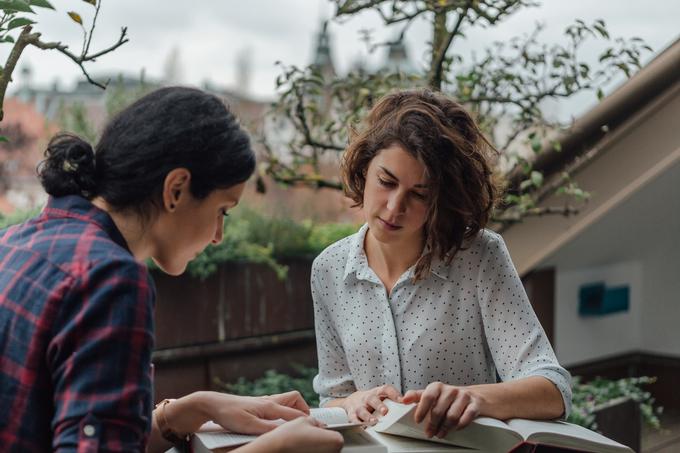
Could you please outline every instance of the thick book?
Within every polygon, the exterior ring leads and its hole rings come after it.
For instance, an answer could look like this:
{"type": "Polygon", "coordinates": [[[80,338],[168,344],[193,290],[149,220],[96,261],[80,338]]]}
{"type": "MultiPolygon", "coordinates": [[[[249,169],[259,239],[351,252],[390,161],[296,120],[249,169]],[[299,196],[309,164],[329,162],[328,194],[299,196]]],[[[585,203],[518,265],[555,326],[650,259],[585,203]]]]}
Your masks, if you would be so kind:
{"type": "MultiPolygon", "coordinates": [[[[345,443],[341,453],[388,453],[388,448],[364,430],[364,425],[360,423],[351,423],[348,418],[344,409],[336,407],[334,408],[317,408],[311,409],[311,416],[326,424],[326,428],[341,432],[345,443]]],[[[199,431],[192,436],[191,445],[193,453],[221,453],[230,451],[258,438],[254,435],[247,435],[227,432],[217,424],[210,422],[203,425],[199,431]]]]}
{"type": "MultiPolygon", "coordinates": [[[[445,438],[432,437],[428,438],[425,433],[423,423],[416,424],[414,418],[415,404],[407,405],[385,400],[389,410],[371,430],[379,433],[445,444],[456,447],[488,452],[516,453],[533,452],[559,452],[580,451],[600,453],[633,453],[633,450],[600,434],[580,426],[560,421],[540,421],[521,419],[512,419],[503,421],[487,417],[478,417],[469,425],[463,429],[450,431],[445,438]]],[[[391,453],[398,450],[390,449],[391,453]]],[[[410,451],[404,446],[404,451],[410,451]]]]}

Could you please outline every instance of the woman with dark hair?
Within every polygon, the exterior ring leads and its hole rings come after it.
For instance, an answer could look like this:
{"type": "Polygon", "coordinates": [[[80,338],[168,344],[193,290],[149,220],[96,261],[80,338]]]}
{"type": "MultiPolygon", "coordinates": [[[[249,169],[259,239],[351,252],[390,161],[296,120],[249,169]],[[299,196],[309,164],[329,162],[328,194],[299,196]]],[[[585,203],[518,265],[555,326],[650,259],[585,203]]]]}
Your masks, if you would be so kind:
{"type": "Polygon", "coordinates": [[[492,171],[493,150],[469,114],[455,101],[427,89],[388,94],[373,107],[361,132],[354,132],[343,158],[342,174],[346,193],[363,211],[367,223],[355,234],[328,247],[313,263],[311,282],[314,302],[319,368],[314,384],[324,406],[342,406],[353,420],[373,421],[388,410],[382,401],[387,398],[407,403],[417,402],[416,422],[424,421],[427,435],[443,437],[454,427],[463,427],[479,414],[502,419],[516,417],[539,419],[556,418],[568,414],[571,400],[570,374],[561,367],[532,309],[501,236],[485,228],[500,191],[492,171]]]}
{"type": "Polygon", "coordinates": [[[163,88],[141,98],[110,121],[95,149],[74,135],[59,135],[51,140],[37,172],[50,199],[38,217],[0,232],[0,441],[3,451],[165,451],[209,419],[232,431],[264,435],[238,451],[340,451],[342,436],[319,428],[318,423],[306,416],[310,409],[297,391],[263,398],[233,396],[214,392],[197,392],[176,400],[165,400],[152,411],[151,353],[153,348],[154,284],[143,262],[150,257],[167,274],[178,275],[208,244],[221,242],[224,216],[239,202],[246,181],[254,171],[255,159],[248,137],[223,103],[216,97],[193,88],[163,88]],[[278,419],[297,420],[279,426],[278,419]]]}

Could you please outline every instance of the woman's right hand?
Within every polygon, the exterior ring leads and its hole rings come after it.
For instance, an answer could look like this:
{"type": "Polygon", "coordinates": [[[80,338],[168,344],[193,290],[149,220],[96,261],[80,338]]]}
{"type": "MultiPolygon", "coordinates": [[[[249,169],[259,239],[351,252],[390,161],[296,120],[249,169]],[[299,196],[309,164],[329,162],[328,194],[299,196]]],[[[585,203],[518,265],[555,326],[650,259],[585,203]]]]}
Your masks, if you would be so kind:
{"type": "Polygon", "coordinates": [[[384,399],[388,398],[397,402],[401,396],[400,392],[392,385],[387,384],[363,391],[356,391],[348,397],[344,398],[339,405],[344,408],[351,422],[362,422],[372,424],[377,422],[376,414],[385,415],[388,411],[387,407],[383,402],[384,399]]]}
{"type": "Polygon", "coordinates": [[[241,449],[235,451],[239,453],[258,452],[263,451],[281,453],[302,453],[306,452],[337,453],[341,451],[344,442],[342,436],[339,432],[322,428],[323,424],[311,417],[301,417],[292,421],[286,422],[275,429],[265,434],[241,449]]]}

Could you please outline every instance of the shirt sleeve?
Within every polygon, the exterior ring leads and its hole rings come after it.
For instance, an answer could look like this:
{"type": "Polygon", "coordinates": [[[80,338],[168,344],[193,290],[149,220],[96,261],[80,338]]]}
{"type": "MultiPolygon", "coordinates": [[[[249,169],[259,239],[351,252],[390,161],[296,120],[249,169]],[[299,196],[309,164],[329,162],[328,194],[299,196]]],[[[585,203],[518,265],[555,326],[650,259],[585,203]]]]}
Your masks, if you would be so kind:
{"type": "Polygon", "coordinates": [[[345,397],[353,393],[356,389],[342,344],[340,337],[337,332],[335,325],[327,306],[331,298],[327,288],[323,291],[323,273],[317,257],[312,267],[311,276],[311,290],[314,308],[316,340],[319,372],[313,381],[313,388],[320,396],[320,408],[333,399],[345,397]]]}
{"type": "Polygon", "coordinates": [[[76,278],[75,285],[65,296],[61,305],[52,338],[47,351],[47,361],[51,371],[54,397],[54,416],[52,422],[54,451],[99,452],[129,452],[144,451],[151,426],[152,387],[151,382],[151,354],[153,347],[153,310],[155,291],[147,270],[140,263],[119,261],[95,265],[76,278]]]}
{"type": "Polygon", "coordinates": [[[530,304],[522,283],[512,262],[505,243],[500,236],[493,234],[487,244],[482,259],[478,282],[477,282],[485,336],[499,376],[504,381],[531,376],[543,376],[552,382],[562,394],[565,410],[563,417],[567,417],[571,409],[571,378],[569,372],[560,366],[545,333],[530,304]]]}

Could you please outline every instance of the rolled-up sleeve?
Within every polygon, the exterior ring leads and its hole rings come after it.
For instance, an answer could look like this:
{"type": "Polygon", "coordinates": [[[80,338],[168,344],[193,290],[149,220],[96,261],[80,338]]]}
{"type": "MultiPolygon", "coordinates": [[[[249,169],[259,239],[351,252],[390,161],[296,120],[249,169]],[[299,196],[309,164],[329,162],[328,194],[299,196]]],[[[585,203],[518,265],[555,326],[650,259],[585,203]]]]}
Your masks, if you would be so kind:
{"type": "Polygon", "coordinates": [[[504,381],[533,376],[543,376],[554,384],[561,393],[565,409],[564,418],[570,413],[572,396],[571,387],[571,376],[558,362],[546,335],[531,306],[521,281],[513,264],[505,243],[498,234],[491,234],[485,248],[477,282],[484,331],[488,346],[500,378],[504,381]]]}
{"type": "Polygon", "coordinates": [[[54,451],[115,452],[144,451],[151,425],[152,388],[150,363],[153,346],[153,310],[155,290],[145,267],[133,261],[109,261],[101,265],[95,264],[81,274],[61,304],[52,339],[47,350],[47,358],[53,379],[54,415],[52,422],[54,451]]]}

